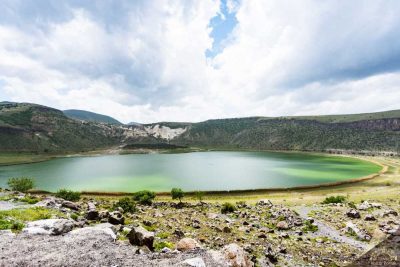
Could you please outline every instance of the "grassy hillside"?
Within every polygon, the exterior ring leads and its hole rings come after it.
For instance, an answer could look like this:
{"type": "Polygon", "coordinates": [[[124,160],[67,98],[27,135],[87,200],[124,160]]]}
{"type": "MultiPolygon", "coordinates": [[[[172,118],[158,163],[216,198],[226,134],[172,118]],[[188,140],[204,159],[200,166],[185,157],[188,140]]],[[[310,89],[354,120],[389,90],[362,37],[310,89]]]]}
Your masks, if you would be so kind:
{"type": "Polygon", "coordinates": [[[105,147],[118,143],[120,141],[110,135],[111,128],[93,123],[76,121],[65,116],[61,111],[47,107],[33,104],[23,103],[0,103],[0,150],[4,151],[51,152],[82,151],[105,147]]]}
{"type": "Polygon", "coordinates": [[[121,125],[122,123],[115,119],[109,116],[104,115],[92,112],[81,110],[75,110],[72,109],[68,110],[64,110],[63,113],[68,117],[74,119],[86,121],[96,122],[114,124],[121,125]]]}
{"type": "Polygon", "coordinates": [[[143,126],[124,126],[94,122],[80,121],[68,118],[62,111],[51,108],[33,104],[0,102],[0,151],[37,152],[51,152],[84,151],[121,145],[165,143],[182,146],[222,149],[296,150],[320,151],[333,149],[352,150],[385,151],[400,152],[400,111],[392,111],[368,114],[273,118],[257,117],[212,120],[196,123],[161,122],[157,125],[172,128],[187,128],[183,134],[171,140],[157,138],[145,131],[143,127],[155,125],[150,123],[143,126]]]}

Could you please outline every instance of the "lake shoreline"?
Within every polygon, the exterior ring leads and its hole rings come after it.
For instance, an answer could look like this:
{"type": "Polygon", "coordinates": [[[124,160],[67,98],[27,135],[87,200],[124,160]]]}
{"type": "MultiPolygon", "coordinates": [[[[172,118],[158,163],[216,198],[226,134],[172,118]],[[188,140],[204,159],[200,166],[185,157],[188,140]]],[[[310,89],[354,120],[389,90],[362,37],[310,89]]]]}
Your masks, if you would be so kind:
{"type": "MultiPolygon", "coordinates": [[[[323,156],[336,157],[346,157],[369,162],[381,167],[381,171],[364,176],[341,181],[322,183],[310,185],[304,185],[289,187],[262,188],[258,189],[221,190],[201,190],[208,195],[221,196],[255,195],[260,194],[286,192],[292,192],[311,191],[320,189],[353,184],[373,179],[387,172],[389,167],[377,161],[370,157],[350,155],[334,155],[326,153],[316,152],[281,151],[262,151],[246,150],[250,152],[261,152],[294,153],[323,156]]],[[[118,196],[131,195],[133,192],[95,191],[88,191],[82,190],[82,195],[95,196],[118,196]]],[[[111,155],[116,155],[116,153],[111,153],[107,149],[108,153],[98,153],[102,151],[93,151],[88,154],[74,154],[59,156],[53,158],[98,156],[111,155]]],[[[33,190],[32,193],[39,194],[52,194],[52,192],[41,190],[33,190]]],[[[161,192],[156,192],[157,196],[169,196],[170,192],[160,191],[161,192]]],[[[189,191],[185,194],[188,196],[194,196],[196,191],[189,191]]],[[[227,151],[225,150],[212,150],[213,152],[220,151],[227,151]]],[[[132,153],[136,155],[141,153],[132,153]]],[[[198,149],[196,152],[200,152],[198,149]]]]}

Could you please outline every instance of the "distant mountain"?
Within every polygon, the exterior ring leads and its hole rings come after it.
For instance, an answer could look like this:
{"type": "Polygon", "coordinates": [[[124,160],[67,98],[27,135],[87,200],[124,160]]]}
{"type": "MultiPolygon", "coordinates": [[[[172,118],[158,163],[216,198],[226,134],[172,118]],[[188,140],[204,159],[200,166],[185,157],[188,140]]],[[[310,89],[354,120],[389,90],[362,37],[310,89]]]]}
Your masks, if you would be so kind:
{"type": "MultiPolygon", "coordinates": [[[[2,102],[0,106],[0,151],[60,152],[77,151],[83,151],[129,145],[140,147],[150,143],[155,147],[161,143],[178,146],[218,149],[288,150],[317,151],[341,150],[364,151],[377,151],[400,152],[400,111],[392,111],[363,114],[317,116],[275,117],[256,117],[210,120],[198,123],[176,122],[163,122],[131,126],[118,124],[104,123],[104,119],[92,121],[80,115],[79,120],[68,118],[63,111],[35,104],[2,102]]],[[[87,114],[87,112],[78,112],[78,114],[87,114]]]]}
{"type": "Polygon", "coordinates": [[[96,113],[83,110],[77,110],[71,109],[69,110],[65,110],[63,111],[66,116],[70,118],[79,120],[97,122],[122,125],[122,123],[115,119],[109,116],[104,115],[96,113]]]}
{"type": "Polygon", "coordinates": [[[127,124],[125,125],[134,126],[139,126],[143,124],[135,122],[134,122],[130,122],[127,124]]]}

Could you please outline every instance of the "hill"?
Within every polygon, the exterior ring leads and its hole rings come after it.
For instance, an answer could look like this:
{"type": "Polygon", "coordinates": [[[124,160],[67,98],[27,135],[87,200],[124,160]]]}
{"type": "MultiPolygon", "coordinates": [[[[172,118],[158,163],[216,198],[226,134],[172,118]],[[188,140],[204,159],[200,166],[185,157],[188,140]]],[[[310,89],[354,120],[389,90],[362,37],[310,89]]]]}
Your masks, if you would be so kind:
{"type": "Polygon", "coordinates": [[[131,145],[136,148],[150,144],[168,144],[177,146],[219,149],[289,150],[318,151],[334,150],[400,152],[400,111],[392,111],[366,114],[315,116],[281,117],[270,118],[266,117],[256,117],[210,120],[198,123],[176,122],[164,122],[140,125],[119,125],[93,121],[77,120],[69,118],[61,111],[36,104],[0,102],[0,151],[64,152],[71,151],[82,151],[119,146],[131,145]]]}
{"type": "Polygon", "coordinates": [[[43,152],[49,152],[82,151],[105,147],[118,143],[119,139],[115,138],[112,132],[117,130],[107,126],[95,123],[78,121],[66,117],[62,111],[55,109],[39,105],[26,103],[0,103],[0,104],[0,151],[25,151],[42,153],[43,152]]]}
{"type": "Polygon", "coordinates": [[[72,109],[68,110],[64,110],[63,113],[68,117],[74,119],[86,121],[96,122],[114,124],[121,125],[122,123],[115,119],[109,116],[104,115],[96,113],[83,110],[77,110],[72,109]]]}

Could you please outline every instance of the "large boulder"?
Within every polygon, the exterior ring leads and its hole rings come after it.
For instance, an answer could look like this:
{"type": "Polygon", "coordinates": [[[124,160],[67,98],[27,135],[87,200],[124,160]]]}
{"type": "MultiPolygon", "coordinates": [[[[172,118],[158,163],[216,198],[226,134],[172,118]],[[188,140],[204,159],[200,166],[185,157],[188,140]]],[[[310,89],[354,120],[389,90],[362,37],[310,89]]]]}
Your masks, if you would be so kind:
{"type": "Polygon", "coordinates": [[[129,232],[127,236],[131,244],[139,246],[146,246],[150,249],[153,250],[154,234],[154,232],[147,231],[147,230],[140,226],[139,227],[135,227],[129,232]]]}
{"type": "Polygon", "coordinates": [[[178,242],[176,246],[177,250],[182,251],[188,251],[193,250],[200,247],[200,246],[197,241],[191,238],[183,238],[178,242]]]}
{"type": "Polygon", "coordinates": [[[107,226],[107,224],[100,224],[100,225],[92,227],[87,227],[76,229],[70,232],[66,235],[69,238],[73,239],[77,236],[82,239],[93,239],[100,238],[104,241],[110,241],[112,242],[116,240],[116,235],[112,229],[112,225],[107,226]]]}
{"type": "Polygon", "coordinates": [[[203,259],[199,257],[195,257],[197,258],[186,259],[188,260],[183,261],[182,265],[184,266],[199,267],[206,267],[206,265],[203,259]]]}
{"type": "Polygon", "coordinates": [[[248,258],[245,251],[238,245],[234,243],[231,244],[227,245],[220,251],[216,252],[213,252],[212,250],[211,254],[215,261],[219,263],[224,266],[229,265],[227,266],[238,267],[249,267],[253,266],[253,264],[248,258]]]}
{"type": "Polygon", "coordinates": [[[73,228],[75,224],[74,221],[65,219],[48,219],[44,220],[40,220],[31,222],[29,222],[23,230],[23,233],[37,235],[35,234],[44,235],[57,235],[64,234],[70,232],[73,228]]]}

